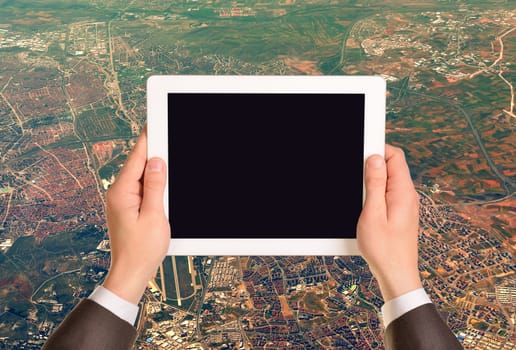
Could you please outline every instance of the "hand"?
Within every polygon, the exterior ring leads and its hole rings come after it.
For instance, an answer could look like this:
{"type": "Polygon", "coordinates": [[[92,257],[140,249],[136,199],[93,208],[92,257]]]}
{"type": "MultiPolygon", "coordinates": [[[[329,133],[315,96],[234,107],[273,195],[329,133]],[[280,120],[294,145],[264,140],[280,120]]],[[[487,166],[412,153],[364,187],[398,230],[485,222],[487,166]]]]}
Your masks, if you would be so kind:
{"type": "Polygon", "coordinates": [[[418,267],[418,243],[419,203],[418,196],[411,179],[409,169],[402,150],[386,144],[385,155],[385,161],[380,155],[373,155],[367,159],[365,169],[365,179],[366,197],[363,209],[357,225],[357,237],[359,249],[363,255],[379,284],[381,292],[385,302],[403,294],[422,287],[418,267]]]}
{"type": "Polygon", "coordinates": [[[158,158],[147,160],[146,142],[147,138],[146,127],[144,129],[115,182],[109,189],[107,193],[107,220],[111,251],[111,264],[109,272],[104,282],[104,287],[127,301],[137,304],[141,298],[149,281],[154,275],[167,252],[170,239],[170,226],[164,212],[163,197],[166,175],[165,165],[164,161],[158,158]]]}

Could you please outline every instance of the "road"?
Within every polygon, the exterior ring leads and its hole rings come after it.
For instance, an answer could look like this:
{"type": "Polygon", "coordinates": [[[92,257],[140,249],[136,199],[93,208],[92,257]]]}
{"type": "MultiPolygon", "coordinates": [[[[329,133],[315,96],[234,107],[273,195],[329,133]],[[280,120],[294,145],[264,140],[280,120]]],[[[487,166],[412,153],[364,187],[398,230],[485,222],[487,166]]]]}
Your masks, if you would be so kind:
{"type": "Polygon", "coordinates": [[[76,176],[65,166],[55,154],[43,148],[39,143],[35,142],[35,145],[39,148],[45,153],[52,157],[58,164],[61,168],[71,176],[77,184],[80,189],[84,188],[76,176]]]}
{"type": "MultiPolygon", "coordinates": [[[[504,57],[504,45],[503,38],[511,33],[516,30],[516,27],[512,27],[501,34],[496,38],[500,46],[500,50],[498,58],[489,66],[482,68],[475,72],[469,75],[469,79],[473,78],[482,73],[487,73],[502,61],[504,57]]],[[[512,83],[503,76],[502,66],[501,65],[497,73],[498,77],[504,81],[509,87],[511,96],[509,109],[504,109],[505,113],[514,118],[516,118],[516,116],[514,113],[515,100],[515,96],[514,89],[512,83]]]]}
{"type": "Polygon", "coordinates": [[[200,318],[202,311],[202,305],[204,304],[204,300],[206,296],[206,294],[211,277],[211,275],[215,261],[214,261],[212,265],[209,268],[209,269],[206,274],[207,276],[206,280],[204,280],[203,275],[204,270],[199,270],[199,275],[202,287],[202,292],[199,301],[199,306],[197,311],[196,320],[196,336],[200,339],[202,335],[200,328],[200,318]]]}
{"type": "Polygon", "coordinates": [[[104,196],[103,187],[101,184],[100,178],[98,174],[93,167],[92,156],[89,152],[90,152],[89,147],[87,147],[87,142],[84,140],[82,138],[77,131],[77,117],[76,112],[72,104],[72,99],[67,90],[64,82],[66,81],[66,74],[65,70],[61,69],[59,70],[63,72],[62,89],[66,99],[66,104],[69,108],[73,123],[73,128],[72,128],[74,136],[78,139],[81,144],[85,154],[87,160],[86,165],[87,169],[91,174],[96,184],[96,188],[100,198],[104,212],[107,206],[104,196]]]}
{"type": "Polygon", "coordinates": [[[63,272],[62,272],[48,279],[41,283],[39,287],[35,290],[33,294],[31,295],[30,300],[31,303],[35,303],[33,300],[34,297],[45,284],[57,278],[66,274],[69,274],[78,272],[82,269],[80,269],[80,268],[63,272]]]}
{"type": "Polygon", "coordinates": [[[111,33],[111,27],[113,20],[109,20],[107,28],[108,36],[108,40],[109,56],[111,72],[112,82],[110,88],[116,97],[113,99],[117,104],[120,110],[130,124],[132,129],[135,129],[135,125],[138,125],[136,118],[131,116],[127,111],[123,103],[122,93],[120,87],[118,76],[115,68],[113,54],[113,41],[111,33]]]}
{"type": "MultiPolygon", "coordinates": [[[[460,111],[463,116],[464,116],[477,144],[488,165],[499,180],[501,184],[504,189],[507,196],[511,195],[514,191],[516,186],[511,180],[501,173],[493,161],[491,157],[485,147],[481,137],[478,131],[472,121],[470,116],[464,108],[460,105],[448,99],[441,97],[434,96],[418,92],[412,90],[406,89],[404,93],[420,96],[436,101],[446,104],[460,111]]],[[[399,88],[390,88],[394,90],[399,90],[399,88]]]]}
{"type": "Polygon", "coordinates": [[[176,262],[176,258],[175,256],[171,256],[172,267],[173,271],[175,288],[176,292],[176,297],[178,306],[180,306],[182,305],[181,298],[181,291],[180,286],[179,279],[176,262]]]}

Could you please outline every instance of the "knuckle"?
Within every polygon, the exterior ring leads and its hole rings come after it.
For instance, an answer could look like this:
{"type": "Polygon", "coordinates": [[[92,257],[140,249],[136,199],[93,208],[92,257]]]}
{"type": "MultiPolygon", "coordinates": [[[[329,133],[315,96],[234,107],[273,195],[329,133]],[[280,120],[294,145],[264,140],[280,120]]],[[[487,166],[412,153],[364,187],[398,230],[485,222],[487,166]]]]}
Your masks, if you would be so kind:
{"type": "Polygon", "coordinates": [[[145,185],[146,189],[155,190],[157,191],[162,189],[164,186],[164,180],[162,177],[158,176],[148,176],[145,180],[145,185]]]}
{"type": "Polygon", "coordinates": [[[405,153],[403,149],[398,147],[395,147],[394,149],[394,153],[398,156],[404,159],[405,157],[405,153]]]}
{"type": "Polygon", "coordinates": [[[366,178],[366,186],[371,187],[381,187],[385,186],[385,182],[386,182],[385,178],[384,178],[380,176],[370,176],[366,178]]]}

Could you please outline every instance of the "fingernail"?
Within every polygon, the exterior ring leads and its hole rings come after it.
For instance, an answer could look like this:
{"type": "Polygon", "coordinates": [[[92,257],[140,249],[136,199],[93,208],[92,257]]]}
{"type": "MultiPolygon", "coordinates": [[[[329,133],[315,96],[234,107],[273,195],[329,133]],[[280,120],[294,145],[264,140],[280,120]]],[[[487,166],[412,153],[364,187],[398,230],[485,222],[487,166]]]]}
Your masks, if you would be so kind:
{"type": "Polygon", "coordinates": [[[163,162],[159,159],[149,159],[147,165],[147,170],[151,172],[161,172],[163,168],[163,162]]]}
{"type": "Polygon", "coordinates": [[[380,168],[384,166],[384,160],[381,156],[377,155],[374,155],[373,157],[372,155],[368,162],[368,166],[369,166],[372,168],[380,168]]]}

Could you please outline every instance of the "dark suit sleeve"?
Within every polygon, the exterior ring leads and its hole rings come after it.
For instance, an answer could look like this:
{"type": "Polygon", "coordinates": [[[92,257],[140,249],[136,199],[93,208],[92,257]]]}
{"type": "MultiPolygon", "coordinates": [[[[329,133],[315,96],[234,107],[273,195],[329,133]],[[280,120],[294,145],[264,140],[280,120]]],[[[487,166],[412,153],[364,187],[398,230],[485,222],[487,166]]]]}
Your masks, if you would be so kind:
{"type": "Polygon", "coordinates": [[[404,314],[390,323],[385,332],[384,336],[385,350],[458,350],[463,348],[455,336],[441,317],[434,304],[429,303],[420,306],[404,314]]]}
{"type": "Polygon", "coordinates": [[[46,342],[42,350],[65,350],[63,349],[81,350],[85,349],[92,350],[127,350],[132,348],[136,338],[136,329],[128,323],[90,299],[83,299],[63,321],[46,342]]]}

